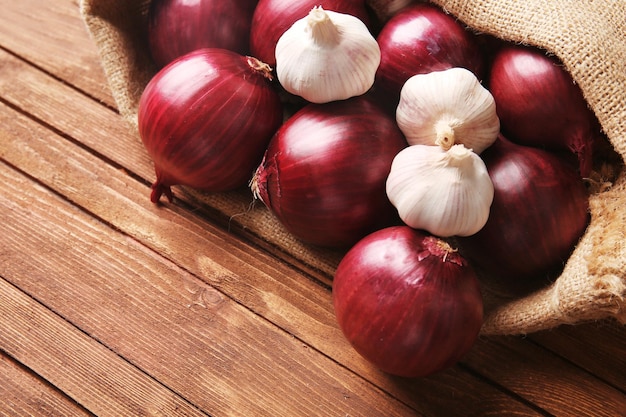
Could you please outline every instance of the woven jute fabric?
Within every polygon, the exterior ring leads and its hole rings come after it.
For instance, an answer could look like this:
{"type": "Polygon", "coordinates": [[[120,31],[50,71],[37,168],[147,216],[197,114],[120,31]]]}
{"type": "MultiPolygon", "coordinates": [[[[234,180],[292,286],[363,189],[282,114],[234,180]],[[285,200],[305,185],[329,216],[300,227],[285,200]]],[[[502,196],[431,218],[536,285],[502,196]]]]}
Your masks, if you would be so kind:
{"type": "MultiPolygon", "coordinates": [[[[597,173],[596,178],[603,183],[590,198],[591,222],[585,234],[568,260],[562,273],[551,285],[522,298],[508,299],[485,293],[486,309],[482,335],[524,334],[563,325],[610,318],[626,324],[626,171],[622,163],[626,158],[626,28],[626,5],[619,0],[432,0],[477,33],[485,33],[513,42],[539,47],[559,58],[581,89],[589,105],[597,116],[612,146],[622,159],[609,168],[613,175],[607,177],[597,173]]],[[[81,0],[80,9],[87,28],[99,50],[103,68],[120,113],[128,123],[136,128],[137,105],[143,89],[156,70],[149,56],[146,37],[148,0],[81,0]]],[[[261,203],[254,204],[251,193],[247,190],[211,195],[183,189],[197,204],[220,212],[242,227],[294,258],[331,275],[343,253],[308,246],[293,238],[261,203]]]]}

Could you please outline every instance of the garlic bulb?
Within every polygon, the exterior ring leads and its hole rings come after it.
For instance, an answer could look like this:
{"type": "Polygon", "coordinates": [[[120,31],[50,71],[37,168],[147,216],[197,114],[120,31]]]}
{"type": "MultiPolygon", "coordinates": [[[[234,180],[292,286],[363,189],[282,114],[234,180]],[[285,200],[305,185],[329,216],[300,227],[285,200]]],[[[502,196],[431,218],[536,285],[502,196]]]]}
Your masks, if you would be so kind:
{"type": "Polygon", "coordinates": [[[275,48],[277,78],[286,91],[302,97],[309,102],[320,103],[346,99],[364,94],[372,87],[381,56],[378,43],[361,20],[351,15],[325,10],[318,6],[312,9],[307,16],[295,22],[279,39],[275,48]]]}
{"type": "Polygon", "coordinates": [[[495,100],[489,91],[481,85],[476,76],[469,70],[462,68],[451,68],[446,70],[414,75],[406,81],[402,89],[399,103],[396,112],[397,123],[410,144],[439,145],[445,149],[449,149],[455,144],[461,144],[479,154],[485,149],[495,142],[500,129],[500,122],[496,112],[495,100]]]}
{"type": "Polygon", "coordinates": [[[486,224],[494,194],[494,188],[484,163],[478,155],[461,144],[454,145],[447,151],[438,146],[413,145],[404,149],[394,158],[386,185],[387,196],[398,211],[400,217],[407,225],[417,229],[422,229],[440,237],[461,236],[468,236],[476,233],[486,224]]]}

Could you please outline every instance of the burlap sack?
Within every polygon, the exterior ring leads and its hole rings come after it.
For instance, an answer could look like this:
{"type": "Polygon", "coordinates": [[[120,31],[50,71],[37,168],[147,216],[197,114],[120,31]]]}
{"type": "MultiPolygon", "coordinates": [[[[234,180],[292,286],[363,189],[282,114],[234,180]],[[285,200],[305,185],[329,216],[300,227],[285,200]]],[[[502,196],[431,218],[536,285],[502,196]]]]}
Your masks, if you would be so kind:
{"type": "MultiPolygon", "coordinates": [[[[493,35],[507,40],[541,47],[559,57],[580,87],[617,153],[626,161],[626,16],[626,7],[621,0],[432,0],[476,31],[493,35]]],[[[621,164],[611,167],[618,175],[591,196],[591,223],[560,276],[551,286],[520,299],[506,300],[486,295],[486,315],[482,334],[523,334],[562,325],[611,318],[626,324],[626,171],[621,164]]],[[[146,17],[149,0],[80,0],[80,10],[88,29],[99,49],[103,67],[121,115],[135,128],[138,101],[144,87],[155,71],[148,52],[146,37],[146,17]]],[[[252,196],[248,190],[215,195],[208,195],[186,190],[201,205],[229,216],[233,222],[301,261],[331,275],[343,254],[306,246],[290,236],[262,204],[252,205],[252,196]]]]}

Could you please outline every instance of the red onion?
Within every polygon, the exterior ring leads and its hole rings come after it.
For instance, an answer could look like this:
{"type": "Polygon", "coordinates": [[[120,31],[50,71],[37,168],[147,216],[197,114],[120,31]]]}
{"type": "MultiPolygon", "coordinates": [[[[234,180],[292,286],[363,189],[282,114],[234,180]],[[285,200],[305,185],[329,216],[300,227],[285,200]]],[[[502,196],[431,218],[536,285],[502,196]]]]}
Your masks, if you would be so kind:
{"type": "Polygon", "coordinates": [[[386,197],[385,184],[394,156],[408,144],[393,119],[362,96],[343,101],[307,105],[287,120],[272,139],[263,160],[252,181],[252,188],[254,192],[294,236],[309,243],[327,247],[347,247],[372,231],[397,221],[397,213],[386,197]]]}
{"type": "Polygon", "coordinates": [[[555,154],[541,149],[517,145],[500,136],[494,144],[481,154],[494,186],[494,198],[487,224],[475,235],[459,239],[460,250],[477,267],[481,268],[491,275],[505,282],[509,290],[516,293],[526,292],[546,284],[553,274],[560,271],[586,229],[589,220],[588,207],[588,192],[577,172],[575,165],[555,154]]]}
{"type": "Polygon", "coordinates": [[[463,67],[473,72],[481,79],[483,58],[478,47],[476,37],[468,31],[452,16],[447,14],[436,6],[428,4],[417,4],[408,7],[399,12],[384,25],[377,38],[381,51],[381,60],[374,87],[377,95],[384,99],[387,105],[395,110],[402,86],[413,75],[448,69],[454,67],[463,67]]]}
{"type": "Polygon", "coordinates": [[[251,27],[250,46],[252,55],[274,67],[276,63],[274,51],[276,44],[281,35],[296,21],[307,16],[311,9],[316,6],[322,6],[323,9],[352,15],[362,20],[365,24],[369,24],[369,15],[363,0],[324,0],[320,1],[308,0],[260,0],[254,13],[251,27]]]}
{"type": "Polygon", "coordinates": [[[254,58],[246,57],[224,49],[208,48],[194,51],[174,61],[156,74],[146,87],[141,97],[138,114],[139,133],[148,152],[154,161],[157,179],[153,186],[151,200],[156,203],[164,192],[171,201],[171,185],[180,184],[211,192],[225,191],[245,186],[261,159],[267,144],[282,122],[282,107],[278,93],[268,78],[270,71],[267,66],[254,58]]]}
{"type": "Polygon", "coordinates": [[[358,242],[344,257],[337,268],[333,283],[333,297],[335,312],[340,328],[357,352],[383,371],[394,375],[406,377],[423,377],[450,367],[471,349],[477,338],[483,321],[483,302],[476,274],[466,261],[445,242],[424,232],[404,226],[394,226],[374,232],[358,242]]]}
{"type": "Polygon", "coordinates": [[[510,45],[499,49],[491,66],[489,81],[489,88],[495,99],[504,134],[511,140],[522,145],[542,147],[552,150],[569,150],[579,157],[581,176],[588,176],[592,166],[592,153],[593,143],[600,134],[593,112],[587,105],[581,91],[570,75],[557,60],[539,49],[515,45],[510,45]]]}
{"type": "Polygon", "coordinates": [[[409,5],[423,1],[424,0],[365,0],[365,4],[371,9],[374,15],[378,20],[379,22],[384,23],[386,22],[401,10],[409,5]]]}
{"type": "Polygon", "coordinates": [[[258,0],[152,0],[148,13],[148,37],[150,50],[154,61],[160,67],[187,53],[200,48],[211,47],[227,49],[245,55],[249,53],[249,37],[252,18],[258,0]]]}

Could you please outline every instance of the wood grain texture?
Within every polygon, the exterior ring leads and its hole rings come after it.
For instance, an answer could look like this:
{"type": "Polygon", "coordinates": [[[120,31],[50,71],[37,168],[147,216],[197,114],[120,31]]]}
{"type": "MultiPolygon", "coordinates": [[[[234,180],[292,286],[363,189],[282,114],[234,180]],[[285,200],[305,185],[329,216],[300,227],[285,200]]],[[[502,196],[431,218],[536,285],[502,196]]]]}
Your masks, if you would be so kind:
{"type": "MultiPolygon", "coordinates": [[[[527,400],[554,415],[571,416],[598,416],[609,417],[626,415],[626,398],[623,391],[610,386],[595,376],[537,345],[523,343],[519,338],[499,337],[495,343],[479,343],[469,356],[468,361],[480,374],[497,381],[512,392],[522,393],[527,400]]],[[[593,355],[593,351],[589,351],[587,355],[593,355]]]]}
{"type": "MultiPolygon", "coordinates": [[[[0,279],[0,313],[5,320],[0,340],[4,350],[22,363],[26,364],[47,380],[94,414],[103,416],[144,415],[200,416],[205,415],[165,387],[159,384],[88,336],[6,281],[0,279]]],[[[45,409],[38,408],[33,415],[44,415],[45,409]]]]}
{"type": "Polygon", "coordinates": [[[2,25],[0,25],[0,39],[3,47],[12,51],[62,80],[71,80],[71,85],[90,93],[98,100],[110,106],[114,106],[114,102],[106,81],[102,68],[98,61],[90,58],[97,55],[96,47],[89,37],[85,35],[85,26],[79,15],[78,0],[47,1],[35,0],[22,0],[18,1],[0,0],[0,7],[2,11],[2,25]]]}
{"type": "Polygon", "coordinates": [[[612,321],[603,321],[574,326],[564,326],[555,331],[547,331],[539,332],[529,336],[530,339],[545,347],[564,359],[577,365],[589,373],[594,375],[619,389],[623,392],[626,391],[626,333],[624,326],[612,321]]]}
{"type": "Polygon", "coordinates": [[[0,69],[3,75],[0,79],[0,91],[2,99],[9,105],[13,106],[36,120],[61,134],[80,142],[94,152],[115,163],[129,172],[144,179],[148,182],[153,180],[154,168],[140,140],[125,123],[121,122],[117,113],[104,107],[90,97],[34,67],[28,62],[0,49],[0,69]]]}
{"type": "Polygon", "coordinates": [[[84,417],[93,416],[53,386],[30,371],[5,354],[0,352],[0,399],[0,416],[12,416],[43,415],[51,417],[64,417],[69,416],[84,417]]]}

